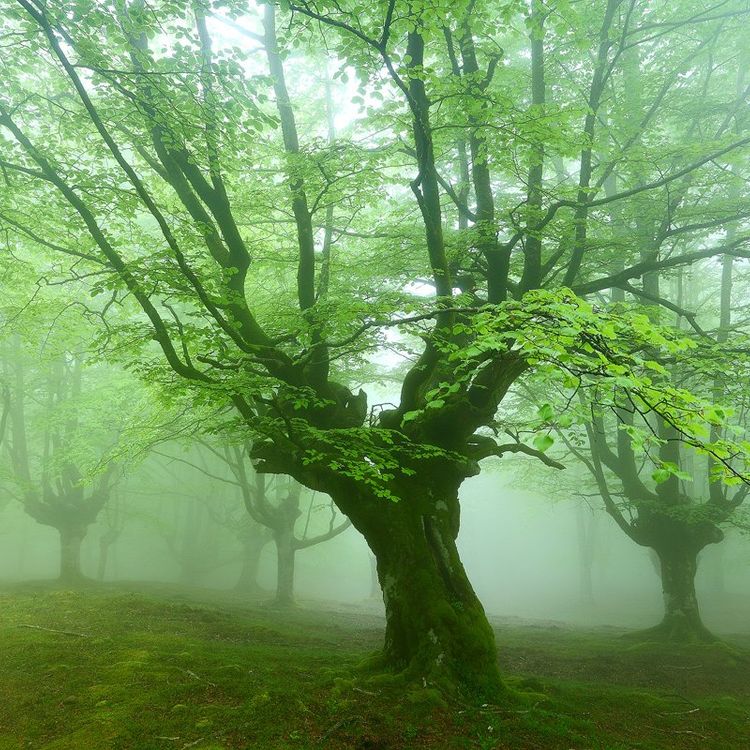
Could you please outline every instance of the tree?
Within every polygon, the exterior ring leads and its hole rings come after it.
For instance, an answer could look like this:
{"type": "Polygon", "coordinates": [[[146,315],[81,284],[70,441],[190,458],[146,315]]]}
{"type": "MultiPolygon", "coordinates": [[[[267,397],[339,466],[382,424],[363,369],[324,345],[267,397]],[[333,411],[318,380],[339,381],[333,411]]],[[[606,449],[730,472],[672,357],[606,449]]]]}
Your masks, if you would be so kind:
{"type": "Polygon", "coordinates": [[[99,538],[99,555],[97,567],[97,580],[103,581],[106,576],[111,550],[120,538],[126,523],[125,514],[119,494],[113,493],[113,497],[104,507],[103,519],[104,529],[99,538]]]}
{"type": "MultiPolygon", "coordinates": [[[[591,420],[586,426],[586,456],[569,437],[565,442],[586,466],[596,481],[607,511],[621,529],[636,543],[649,548],[656,554],[664,597],[664,617],[660,624],[642,634],[646,637],[680,641],[710,641],[716,638],[702,623],[694,584],[700,552],[708,545],[720,543],[724,538],[722,527],[733,520],[747,496],[749,486],[733,487],[716,482],[716,460],[731,461],[736,457],[724,451],[708,456],[707,463],[701,466],[701,449],[697,453],[680,442],[677,427],[667,419],[642,414],[625,397],[604,413],[593,407],[591,420]],[[612,489],[612,477],[616,480],[618,491],[612,489]]],[[[747,388],[747,367],[743,347],[729,346],[731,266],[728,274],[725,266],[721,274],[719,326],[713,338],[706,333],[699,339],[707,351],[695,354],[688,363],[671,363],[671,367],[683,377],[696,381],[695,388],[713,389],[715,397],[726,405],[729,397],[740,415],[744,414],[747,388]],[[731,369],[724,364],[730,356],[734,352],[731,369]],[[717,393],[716,383],[723,382],[723,393],[717,393]]],[[[724,426],[725,412],[734,413],[732,406],[716,407],[715,414],[708,413],[707,438],[717,440],[724,426]]],[[[741,419],[733,429],[744,434],[746,426],[741,419]]],[[[658,280],[651,279],[652,287],[658,289],[658,280]]]]}
{"type": "MultiPolygon", "coordinates": [[[[640,280],[646,272],[675,268],[721,254],[746,257],[746,233],[716,245],[711,234],[743,210],[734,205],[703,211],[699,200],[673,204],[670,191],[684,179],[721,184],[726,160],[745,156],[749,138],[723,132],[705,139],[703,130],[744,104],[705,61],[714,50],[737,50],[747,10],[741,3],[659,5],[652,13],[625,2],[566,4],[552,13],[546,4],[483,3],[289,3],[280,39],[272,6],[263,10],[262,32],[250,31],[270,68],[270,81],[244,50],[216,41],[209,3],[117,3],[109,5],[2,0],[13,45],[0,95],[1,165],[14,183],[3,197],[0,220],[11,234],[102,273],[108,298],[135,300],[143,314],[118,327],[144,375],[174,385],[163,361],[219,413],[234,407],[259,471],[291,475],[303,485],[328,494],[366,539],[377,560],[388,620],[380,663],[444,687],[495,696],[501,689],[493,633],[458,557],[459,486],[489,456],[522,451],[546,461],[547,432],[533,445],[495,442],[501,402],[521,377],[545,377],[575,388],[583,381],[616,381],[646,410],[667,411],[688,435],[698,428],[695,401],[637,353],[678,346],[634,315],[608,316],[579,298],[640,280]],[[288,52],[328,49],[343,87],[350,68],[359,80],[369,143],[364,148],[354,132],[316,139],[324,108],[309,101],[308,129],[298,129],[294,115],[311,76],[288,52]],[[394,329],[403,331],[401,395],[394,408],[370,411],[356,373],[394,329]],[[605,106],[623,87],[628,50],[638,47],[653,66],[647,115],[624,128],[601,126],[605,106]],[[637,233],[613,237],[605,221],[613,207],[637,215],[644,201],[669,211],[661,242],[641,258],[637,233]],[[688,118],[705,126],[696,134],[677,121],[676,92],[683,99],[713,98],[721,105],[688,118]],[[634,143],[650,138],[662,152],[648,161],[634,143]],[[708,79],[684,74],[697,61],[712,69],[708,79]],[[602,197],[603,186],[616,169],[622,187],[602,197]],[[675,122],[673,141],[661,139],[665,121],[675,122]],[[298,80],[291,92],[285,78],[290,67],[298,80]],[[269,83],[277,112],[265,105],[269,83]],[[134,344],[140,334],[160,349],[134,344]],[[269,128],[279,122],[282,148],[269,128]]],[[[224,5],[243,28],[257,21],[245,3],[224,5]]]]}
{"type": "MultiPolygon", "coordinates": [[[[82,581],[80,550],[90,526],[96,522],[107,505],[120,472],[140,461],[153,445],[175,434],[176,414],[153,398],[154,394],[139,381],[118,368],[104,367],[83,349],[93,333],[78,308],[53,292],[44,296],[38,288],[31,301],[23,297],[28,290],[19,282],[6,294],[2,311],[3,322],[11,321],[13,333],[0,342],[0,356],[8,406],[6,417],[8,436],[5,443],[7,483],[27,514],[39,523],[54,528],[60,536],[60,579],[71,584],[82,581]]],[[[101,564],[105,566],[107,548],[120,532],[121,512],[112,510],[105,514],[110,526],[101,541],[101,564]]]]}
{"type": "MultiPolygon", "coordinates": [[[[339,522],[333,503],[316,504],[316,492],[310,493],[307,510],[303,517],[301,506],[303,486],[287,477],[276,477],[269,481],[264,475],[256,473],[248,465],[248,457],[252,450],[250,446],[225,444],[223,450],[218,450],[209,443],[201,441],[203,447],[229,471],[231,479],[212,472],[204,460],[201,465],[182,459],[176,459],[219,481],[231,483],[239,489],[247,517],[233,523],[240,535],[246,554],[242,576],[251,575],[252,569],[257,570],[260,552],[267,539],[258,529],[268,529],[276,547],[277,573],[275,604],[280,607],[288,607],[294,604],[294,578],[296,553],[330,540],[347,530],[351,524],[347,518],[339,522]],[[315,534],[318,525],[313,518],[314,512],[328,508],[330,513],[326,529],[315,534]],[[297,533],[300,520],[303,527],[297,533]]],[[[232,526],[230,520],[223,525],[232,526]]]]}
{"type": "Polygon", "coordinates": [[[247,516],[243,516],[241,520],[233,520],[232,527],[238,534],[242,546],[243,554],[240,573],[234,590],[244,595],[258,596],[264,593],[263,589],[258,581],[258,575],[262,551],[271,537],[268,529],[254,522],[247,516]]]}
{"type": "Polygon", "coordinates": [[[24,510],[37,522],[54,528],[60,535],[60,580],[69,584],[79,583],[84,577],[81,570],[81,546],[89,526],[93,523],[108,500],[114,465],[110,464],[98,472],[86,488],[85,477],[76,455],[81,451],[80,432],[94,430],[92,423],[82,424],[77,410],[81,407],[82,365],[80,358],[65,356],[52,362],[43,375],[42,386],[30,387],[25,379],[25,367],[20,351],[16,347],[14,362],[15,378],[11,410],[12,435],[11,454],[13,466],[20,486],[24,510]],[[45,411],[43,433],[34,443],[43,451],[41,457],[32,463],[28,438],[29,426],[26,401],[33,396],[43,403],[45,411]]]}

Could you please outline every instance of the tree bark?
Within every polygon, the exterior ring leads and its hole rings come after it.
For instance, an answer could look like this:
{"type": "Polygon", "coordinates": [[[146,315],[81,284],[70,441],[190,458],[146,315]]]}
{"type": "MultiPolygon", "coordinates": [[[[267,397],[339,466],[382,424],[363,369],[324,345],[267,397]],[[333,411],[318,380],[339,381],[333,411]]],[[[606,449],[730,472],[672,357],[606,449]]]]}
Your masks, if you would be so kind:
{"type": "Polygon", "coordinates": [[[697,570],[697,553],[690,550],[672,548],[667,550],[656,550],[659,558],[664,604],[664,617],[661,623],[650,631],[653,635],[660,636],[665,640],[683,642],[709,642],[717,639],[702,623],[697,600],[694,581],[697,570]]]}
{"type": "Polygon", "coordinates": [[[363,534],[377,561],[377,571],[386,611],[386,630],[383,651],[368,662],[370,667],[389,669],[424,686],[430,685],[448,692],[463,692],[496,699],[504,690],[499,671],[494,635],[483,608],[470,583],[460,559],[455,542],[460,524],[456,482],[455,491],[438,499],[433,495],[411,499],[402,493],[398,502],[374,498],[359,498],[340,505],[351,505],[350,519],[363,534]]]}
{"type": "Polygon", "coordinates": [[[59,579],[61,582],[73,584],[82,582],[84,578],[81,567],[81,547],[83,539],[85,535],[85,530],[74,528],[62,527],[58,529],[60,537],[60,568],[59,579]]]}
{"type": "Polygon", "coordinates": [[[375,600],[383,597],[377,570],[377,559],[373,556],[369,555],[371,575],[370,582],[370,591],[369,598],[375,600]]]}
{"type": "MultiPolygon", "coordinates": [[[[377,561],[377,574],[383,594],[386,616],[385,640],[382,650],[362,666],[395,680],[435,688],[444,693],[491,700],[502,699],[508,692],[500,677],[494,634],[483,608],[470,583],[460,559],[456,544],[460,523],[459,488],[465,478],[476,472],[476,464],[472,461],[454,463],[442,457],[415,461],[411,473],[391,478],[388,485],[391,497],[384,498],[366,482],[344,477],[327,469],[292,460],[280,454],[276,445],[255,444],[252,455],[260,471],[287,474],[311,489],[327,493],[365,539],[377,561]]],[[[406,468],[410,456],[398,454],[406,468]]]]}
{"type": "Polygon", "coordinates": [[[274,532],[274,537],[277,553],[277,582],[275,604],[281,607],[289,607],[294,605],[294,582],[296,547],[293,533],[286,529],[282,529],[274,532]]]}
{"type": "Polygon", "coordinates": [[[242,593],[254,595],[262,593],[262,589],[258,582],[258,573],[261,554],[266,542],[258,543],[254,540],[250,540],[243,543],[243,554],[240,574],[237,582],[235,586],[235,590],[242,593]]]}

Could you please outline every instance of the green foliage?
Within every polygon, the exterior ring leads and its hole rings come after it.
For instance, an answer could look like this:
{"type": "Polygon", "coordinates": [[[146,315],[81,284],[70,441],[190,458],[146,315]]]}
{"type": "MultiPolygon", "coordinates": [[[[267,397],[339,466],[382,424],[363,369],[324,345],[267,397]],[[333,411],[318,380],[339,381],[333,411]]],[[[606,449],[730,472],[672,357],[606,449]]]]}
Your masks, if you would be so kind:
{"type": "MultiPolygon", "coordinates": [[[[722,282],[718,309],[686,296],[684,278],[692,267],[715,289],[719,257],[747,258],[748,143],[744,46],[747,7],[730,0],[716,17],[699,0],[678,3],[556,2],[416,0],[406,8],[385,1],[292,2],[258,8],[239,2],[43,3],[0,1],[0,230],[7,245],[2,271],[13,284],[25,279],[40,288],[62,285],[88,325],[81,326],[80,348],[97,361],[120,365],[159,394],[158,406],[188,415],[187,423],[216,434],[251,442],[266,470],[297,475],[347,505],[349,491],[362,503],[407,499],[405,485],[422,489],[440,482],[454,492],[479,459],[521,449],[552,465],[566,448],[588,467],[620,528],[635,533],[605,483],[618,473],[629,504],[645,499],[686,506],[685,447],[707,460],[712,504],[730,510],[745,498],[731,484],[748,482],[744,427],[749,365],[715,364],[748,341],[726,310],[731,290],[722,282]],[[493,440],[503,432],[514,440],[507,451],[493,440]]],[[[439,493],[421,492],[425,515],[439,515],[439,493]]],[[[115,388],[107,394],[117,413],[133,404],[115,388]]],[[[160,429],[153,414],[143,418],[147,445],[160,429]]],[[[37,291],[25,284],[18,307],[37,299],[37,291]]],[[[73,450],[76,461],[87,462],[83,441],[73,450]]],[[[88,417],[95,405],[76,405],[88,417]]]]}

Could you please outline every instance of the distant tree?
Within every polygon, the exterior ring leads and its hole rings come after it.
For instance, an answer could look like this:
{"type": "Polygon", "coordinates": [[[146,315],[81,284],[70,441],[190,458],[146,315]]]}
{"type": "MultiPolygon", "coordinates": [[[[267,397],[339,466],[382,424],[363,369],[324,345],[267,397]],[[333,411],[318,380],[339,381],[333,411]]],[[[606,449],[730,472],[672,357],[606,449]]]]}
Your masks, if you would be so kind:
{"type": "Polygon", "coordinates": [[[97,567],[97,580],[103,581],[107,573],[111,550],[120,538],[125,527],[126,517],[120,495],[115,491],[113,491],[109,502],[104,506],[103,511],[99,518],[100,523],[103,527],[99,537],[99,553],[97,567]]]}
{"type": "Polygon", "coordinates": [[[235,532],[242,546],[241,570],[234,588],[237,592],[245,595],[258,596],[263,595],[265,592],[258,579],[261,557],[263,550],[272,537],[269,529],[253,521],[246,513],[240,519],[232,518],[231,527],[235,532]]]}
{"type": "MultiPolygon", "coordinates": [[[[60,536],[60,578],[69,584],[82,581],[81,544],[109,501],[113,487],[123,469],[135,465],[157,443],[174,433],[176,420],[169,408],[159,407],[144,384],[120,370],[98,365],[81,352],[81,340],[88,333],[84,322],[69,304],[43,305],[26,318],[16,317],[15,324],[20,332],[0,343],[3,374],[9,386],[9,423],[6,449],[7,465],[5,481],[30,517],[39,523],[54,528],[60,536]]],[[[109,535],[118,535],[123,519],[120,515],[109,525],[109,535]]],[[[106,567],[106,546],[99,563],[106,567]]]]}
{"type": "MultiPolygon", "coordinates": [[[[82,363],[79,357],[67,355],[50,363],[34,385],[26,379],[26,366],[17,348],[13,368],[15,375],[11,411],[12,437],[10,453],[24,509],[38,523],[53,527],[60,536],[60,580],[73,585],[84,579],[81,569],[81,546],[90,525],[94,523],[109,498],[110,487],[115,467],[110,463],[87,482],[78,459],[81,448],[81,432],[88,432],[87,438],[106,436],[106,431],[86,419],[81,413],[82,363]],[[43,414],[29,418],[27,403],[33,400],[42,405],[43,414]],[[29,432],[35,433],[33,443],[28,438],[29,432]],[[39,455],[32,458],[31,451],[39,450],[39,455]]],[[[106,459],[106,443],[100,456],[106,459]]]]}
{"type": "Polygon", "coordinates": [[[595,509],[579,504],[576,509],[576,521],[579,570],[579,592],[582,601],[587,604],[592,604],[595,600],[595,596],[593,580],[593,573],[595,566],[595,555],[598,538],[599,524],[599,518],[595,509]]]}
{"type": "MultiPolygon", "coordinates": [[[[645,637],[685,641],[709,641],[715,638],[702,623],[694,584],[700,552],[707,546],[724,540],[723,526],[739,522],[739,511],[748,494],[748,484],[738,487],[718,481],[722,471],[718,463],[732,463],[742,457],[728,450],[706,451],[702,444],[686,445],[676,423],[667,415],[646,414],[622,393],[607,411],[596,408],[594,393],[590,419],[585,426],[585,436],[562,435],[569,449],[583,462],[595,480],[606,509],[618,525],[633,541],[654,551],[664,594],[664,616],[660,625],[645,632],[645,637]]],[[[719,269],[719,296],[715,330],[709,334],[712,308],[690,321],[697,330],[691,356],[653,363],[654,368],[667,367],[682,380],[692,382],[695,392],[708,390],[719,405],[705,410],[707,440],[716,443],[727,430],[745,436],[750,372],[744,333],[736,333],[731,341],[732,261],[727,258],[719,269]],[[732,415],[732,424],[726,424],[726,415],[732,415]]],[[[700,277],[701,292],[710,300],[715,292],[709,270],[700,277]]],[[[651,296],[660,295],[660,279],[651,275],[647,279],[651,296]]],[[[658,309],[652,305],[646,308],[647,315],[658,315],[658,309]]]]}
{"type": "MultiPolygon", "coordinates": [[[[248,518],[237,524],[237,530],[244,535],[248,519],[252,521],[251,528],[259,526],[268,530],[276,548],[277,570],[275,604],[281,607],[291,606],[294,602],[295,561],[297,552],[333,539],[351,526],[350,520],[345,518],[340,521],[333,502],[316,503],[316,492],[308,493],[307,511],[303,512],[301,505],[304,488],[289,477],[267,477],[254,471],[248,459],[251,449],[249,445],[229,445],[217,450],[212,444],[203,441],[202,446],[231,473],[229,478],[212,473],[207,466],[177,458],[223,483],[228,481],[239,488],[248,518]],[[330,516],[325,529],[321,531],[317,511],[328,508],[330,516]]],[[[253,532],[246,541],[262,541],[264,537],[253,532]]],[[[252,549],[252,555],[260,554],[260,549],[252,549]]]]}

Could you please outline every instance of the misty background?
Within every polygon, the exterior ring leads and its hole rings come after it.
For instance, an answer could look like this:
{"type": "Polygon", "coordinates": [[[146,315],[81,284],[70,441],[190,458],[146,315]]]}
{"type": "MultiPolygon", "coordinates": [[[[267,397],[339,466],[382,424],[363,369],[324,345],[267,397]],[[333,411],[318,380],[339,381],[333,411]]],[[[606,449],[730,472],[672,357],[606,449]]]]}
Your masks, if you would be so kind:
{"type": "MultiPolygon", "coordinates": [[[[656,565],[649,551],[630,542],[597,504],[597,498],[555,498],[552,489],[524,489],[518,475],[529,485],[524,459],[507,461],[508,467],[491,466],[480,476],[467,480],[462,489],[463,508],[459,546],[466,569],[489,615],[498,617],[549,620],[582,625],[643,628],[658,618],[662,610],[662,592],[656,565]]],[[[236,589],[243,565],[242,548],[231,520],[245,511],[236,491],[175,460],[152,456],[134,471],[118,478],[110,502],[89,530],[81,549],[82,572],[89,578],[109,581],[162,583],[228,591],[236,589]],[[114,528],[118,537],[104,548],[114,528]],[[107,557],[103,572],[100,568],[103,554],[107,557]]],[[[300,606],[315,606],[315,602],[382,611],[381,593],[373,576],[372,557],[362,537],[352,527],[330,541],[297,552],[294,590],[300,606]]],[[[707,547],[701,554],[696,584],[707,626],[720,633],[744,632],[750,615],[750,548],[745,535],[729,529],[724,543],[707,547]]],[[[59,540],[57,530],[33,521],[18,502],[7,502],[1,512],[0,579],[3,584],[32,580],[56,579],[59,571],[59,540]]],[[[276,553],[270,536],[261,551],[257,575],[260,590],[236,594],[249,601],[271,601],[276,579],[276,553]]],[[[326,498],[314,500],[313,521],[327,510],[326,498]]],[[[554,482],[558,472],[546,469],[536,485],[554,482]]],[[[176,445],[159,449],[184,459],[184,450],[176,445]]],[[[567,468],[566,483],[580,469],[567,468]]],[[[303,516],[308,511],[309,496],[303,504],[303,516]]]]}

